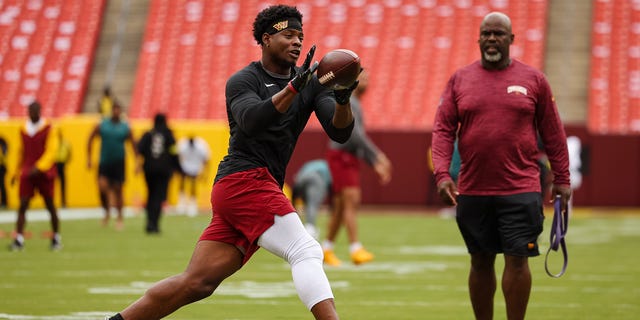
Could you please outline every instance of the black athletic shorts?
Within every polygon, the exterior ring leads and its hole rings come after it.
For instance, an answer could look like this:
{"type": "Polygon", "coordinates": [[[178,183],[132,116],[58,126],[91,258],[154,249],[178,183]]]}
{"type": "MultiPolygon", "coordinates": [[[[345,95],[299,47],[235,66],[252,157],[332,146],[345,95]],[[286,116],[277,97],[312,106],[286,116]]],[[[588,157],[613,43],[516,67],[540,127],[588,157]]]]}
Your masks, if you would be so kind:
{"type": "Polygon", "coordinates": [[[111,184],[120,184],[124,183],[125,179],[125,160],[123,159],[120,161],[116,161],[108,163],[100,163],[99,168],[99,176],[107,178],[108,182],[111,184]]]}
{"type": "Polygon", "coordinates": [[[543,229],[544,216],[543,212],[542,197],[540,193],[533,192],[503,196],[480,196],[458,195],[457,200],[456,221],[466,244],[469,253],[502,253],[514,256],[535,256],[539,255],[537,240],[543,229]]]}

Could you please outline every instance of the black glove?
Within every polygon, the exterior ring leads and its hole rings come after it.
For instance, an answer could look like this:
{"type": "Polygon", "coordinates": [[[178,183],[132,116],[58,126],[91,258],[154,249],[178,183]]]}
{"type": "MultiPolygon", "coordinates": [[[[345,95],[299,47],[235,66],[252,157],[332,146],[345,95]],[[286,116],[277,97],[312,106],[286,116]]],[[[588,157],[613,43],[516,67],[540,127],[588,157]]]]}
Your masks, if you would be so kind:
{"type": "Polygon", "coordinates": [[[310,49],[304,62],[301,68],[301,73],[297,74],[289,83],[289,87],[296,93],[301,92],[311,79],[313,74],[317,68],[319,62],[315,62],[310,68],[311,61],[314,55],[316,48],[314,44],[310,49]]]}
{"type": "Polygon", "coordinates": [[[334,89],[334,94],[336,102],[341,105],[345,105],[349,103],[350,97],[353,91],[358,86],[359,82],[357,79],[351,86],[345,89],[335,90],[334,89]]]}

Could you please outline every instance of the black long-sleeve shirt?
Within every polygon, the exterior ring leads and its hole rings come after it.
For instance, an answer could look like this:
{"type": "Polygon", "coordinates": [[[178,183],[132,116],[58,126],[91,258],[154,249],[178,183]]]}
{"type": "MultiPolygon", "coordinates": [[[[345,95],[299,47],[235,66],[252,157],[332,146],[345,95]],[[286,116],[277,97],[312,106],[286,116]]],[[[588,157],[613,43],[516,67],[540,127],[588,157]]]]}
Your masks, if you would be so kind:
{"type": "MultiPolygon", "coordinates": [[[[286,87],[291,78],[267,73],[258,62],[253,62],[230,77],[226,86],[226,104],[230,133],[228,153],[219,164],[216,180],[233,173],[261,167],[266,167],[282,188],[284,183],[285,171],[299,137],[313,111],[329,138],[339,142],[345,142],[350,136],[353,129],[353,122],[345,128],[336,128],[332,123],[336,103],[332,91],[320,85],[315,75],[306,88],[296,96],[287,112],[282,114],[276,110],[271,97],[286,87]]],[[[295,67],[296,72],[301,71],[295,67]]]]}
{"type": "Polygon", "coordinates": [[[341,150],[350,153],[359,158],[363,159],[368,165],[373,166],[377,159],[378,154],[380,151],[367,134],[365,129],[364,120],[360,99],[354,96],[351,96],[350,103],[355,123],[353,131],[350,138],[344,143],[338,143],[334,141],[329,141],[329,148],[333,150],[341,150]]]}
{"type": "Polygon", "coordinates": [[[175,148],[176,141],[172,131],[168,128],[163,129],[154,128],[144,133],[137,146],[138,152],[144,158],[143,171],[150,173],[154,173],[171,174],[175,167],[177,162],[175,148]]]}

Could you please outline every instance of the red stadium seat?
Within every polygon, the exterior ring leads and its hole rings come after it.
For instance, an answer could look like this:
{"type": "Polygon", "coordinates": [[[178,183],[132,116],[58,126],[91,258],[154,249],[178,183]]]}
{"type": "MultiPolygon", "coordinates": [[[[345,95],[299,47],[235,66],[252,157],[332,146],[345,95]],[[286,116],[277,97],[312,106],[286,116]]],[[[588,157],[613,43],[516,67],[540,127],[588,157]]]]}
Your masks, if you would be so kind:
{"type": "Polygon", "coordinates": [[[0,116],[21,117],[25,116],[24,107],[36,98],[43,104],[43,115],[48,117],[80,112],[82,98],[85,93],[104,5],[104,0],[89,1],[75,0],[54,0],[50,1],[0,1],[0,87],[0,116]]]}
{"type": "MultiPolygon", "coordinates": [[[[368,128],[430,130],[440,94],[449,76],[455,69],[478,59],[476,39],[478,25],[485,14],[494,10],[504,11],[514,19],[514,33],[522,36],[515,51],[518,58],[541,69],[544,58],[548,0],[524,1],[452,1],[447,4],[434,1],[329,1],[285,0],[279,2],[297,6],[304,16],[305,52],[313,44],[317,44],[316,61],[333,48],[348,48],[359,54],[363,65],[370,72],[370,88],[363,101],[368,128]]],[[[252,37],[251,28],[254,17],[267,4],[257,0],[240,1],[224,0],[207,1],[201,0],[152,1],[144,42],[157,44],[157,52],[142,51],[131,112],[133,117],[146,118],[159,110],[169,110],[172,117],[226,120],[224,93],[225,82],[230,75],[261,55],[252,37]],[[197,17],[200,11],[205,13],[199,23],[188,19],[197,17]],[[172,16],[166,13],[167,8],[171,8],[172,16]],[[184,46],[184,41],[190,41],[190,46],[184,46]]],[[[311,120],[309,127],[320,127],[316,120],[311,120]]]]}
{"type": "Polygon", "coordinates": [[[591,58],[591,69],[589,81],[589,99],[588,128],[593,132],[600,133],[623,134],[640,132],[640,5],[624,0],[613,0],[609,1],[595,1],[593,11],[591,58]]]}

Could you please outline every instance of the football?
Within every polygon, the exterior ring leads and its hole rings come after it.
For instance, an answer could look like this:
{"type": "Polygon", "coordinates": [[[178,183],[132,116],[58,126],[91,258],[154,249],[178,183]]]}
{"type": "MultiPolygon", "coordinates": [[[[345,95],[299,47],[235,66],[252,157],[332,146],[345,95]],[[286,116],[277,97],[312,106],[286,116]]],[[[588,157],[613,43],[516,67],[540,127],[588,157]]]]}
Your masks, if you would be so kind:
{"type": "Polygon", "coordinates": [[[344,49],[336,49],[327,53],[321,60],[317,68],[317,75],[321,85],[334,89],[344,89],[349,87],[356,81],[361,70],[360,59],[356,53],[350,50],[344,49]]]}

